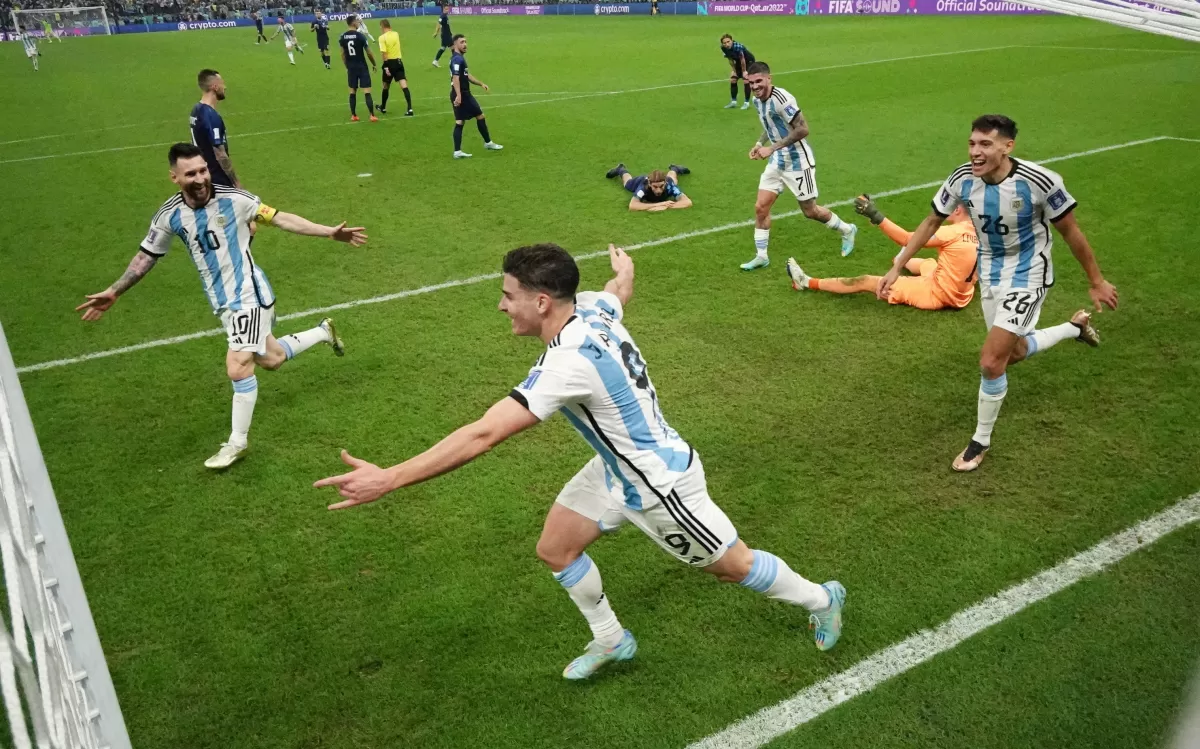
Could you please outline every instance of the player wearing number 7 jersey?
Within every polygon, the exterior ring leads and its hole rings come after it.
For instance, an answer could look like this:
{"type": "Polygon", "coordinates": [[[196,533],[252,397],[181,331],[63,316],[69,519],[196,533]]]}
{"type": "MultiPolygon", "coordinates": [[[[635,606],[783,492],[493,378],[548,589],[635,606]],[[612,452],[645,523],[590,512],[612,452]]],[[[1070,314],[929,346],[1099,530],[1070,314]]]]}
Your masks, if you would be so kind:
{"type": "Polygon", "coordinates": [[[198,270],[208,301],[224,326],[228,343],[226,370],[233,384],[232,430],[229,439],[204,465],[212,469],[226,469],[244,455],[248,445],[248,433],[257,397],[256,365],[276,371],[287,361],[318,343],[330,344],[339,357],[344,349],[331,320],[326,317],[317,327],[277,339],[272,335],[275,295],[265,275],[250,252],[255,222],[275,226],[294,234],[326,237],[359,247],[368,239],[362,227],[322,226],[263,204],[256,196],[242,190],[214,184],[199,147],[182,143],[171,146],[168,156],[171,178],[181,191],[166,201],[154,216],[146,236],[124,274],[106,290],[89,296],[77,309],[85,321],[98,321],[123,293],[143,278],[167,252],[175,236],[182,241],[198,270]]]}
{"type": "Polygon", "coordinates": [[[978,468],[990,446],[992,432],[1007,390],[1006,367],[1071,338],[1096,347],[1100,342],[1087,310],[1078,310],[1068,322],[1042,329],[1036,328],[1042,306],[1055,277],[1050,253],[1054,238],[1048,226],[1052,223],[1084,270],[1090,285],[1089,294],[1097,312],[1103,304],[1115,310],[1119,301],[1116,288],[1103,278],[1092,249],[1074,217],[1075,202],[1058,174],[1036,164],[1011,158],[1017,132],[1016,123],[1004,115],[983,115],[973,122],[969,142],[970,161],[956,169],[933,197],[931,214],[917,228],[887,275],[879,281],[879,295],[885,298],[908,260],[930,239],[947,215],[964,205],[976,228],[979,241],[978,272],[985,323],[989,330],[980,357],[981,378],[975,435],[953,462],[954,471],[971,471],[978,468]]]}
{"type": "Polygon", "coordinates": [[[587,621],[594,639],[564,670],[565,679],[585,679],[607,664],[631,659],[638,648],[632,634],[621,626],[604,592],[598,568],[584,550],[604,533],[630,521],[675,558],[727,582],[737,582],[769,597],[807,609],[818,649],[830,650],[838,639],[846,590],[836,580],[820,585],[805,579],[772,553],[750,549],[709,494],[698,454],[665,420],[647,365],[623,321],[633,290],[634,265],[622,248],[608,247],[615,276],[600,292],[576,293],[580,275],[573,257],[558,245],[544,244],[517,248],[504,258],[501,309],[511,320],[514,334],[540,338],[547,346],[524,381],[476,422],[461,428],[421,454],[387,470],[342,453],[353,472],[316,481],[316,486],[336,486],[344,500],[330,507],[335,510],[378,500],[383,494],[453,471],[513,435],[561,412],[597,453],[560,492],[546,519],[536,550],[587,621]]]}

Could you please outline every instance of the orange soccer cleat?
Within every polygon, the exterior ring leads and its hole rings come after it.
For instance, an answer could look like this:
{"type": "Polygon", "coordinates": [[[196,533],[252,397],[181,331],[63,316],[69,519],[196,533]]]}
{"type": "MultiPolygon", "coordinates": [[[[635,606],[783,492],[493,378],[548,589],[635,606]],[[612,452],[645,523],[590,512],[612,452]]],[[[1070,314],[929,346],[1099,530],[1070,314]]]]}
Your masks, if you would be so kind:
{"type": "Polygon", "coordinates": [[[370,122],[377,122],[379,121],[378,117],[372,114],[369,119],[370,119],[370,122]]]}
{"type": "Polygon", "coordinates": [[[352,122],[356,122],[360,121],[358,116],[353,114],[350,120],[352,122]]]}

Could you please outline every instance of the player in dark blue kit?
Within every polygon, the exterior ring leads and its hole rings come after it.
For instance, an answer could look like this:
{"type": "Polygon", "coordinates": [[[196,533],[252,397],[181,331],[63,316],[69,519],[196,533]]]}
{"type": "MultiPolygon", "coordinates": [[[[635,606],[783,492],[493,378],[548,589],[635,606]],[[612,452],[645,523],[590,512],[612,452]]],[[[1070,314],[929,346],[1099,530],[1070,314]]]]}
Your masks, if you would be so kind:
{"type": "Polygon", "coordinates": [[[331,68],[331,59],[329,53],[329,26],[327,18],[323,12],[317,11],[315,15],[315,19],[311,25],[310,30],[316,33],[316,44],[322,57],[324,64],[327,69],[331,68]]]}
{"type": "Polygon", "coordinates": [[[751,88],[747,78],[747,67],[756,60],[754,56],[744,45],[733,40],[732,35],[726,34],[720,38],[722,53],[731,66],[730,85],[731,100],[724,108],[737,108],[737,80],[742,79],[744,87],[744,102],[741,109],[746,109],[750,108],[751,88]]]}
{"type": "Polygon", "coordinates": [[[690,173],[690,169],[681,165],[671,164],[666,173],[656,169],[646,175],[632,176],[623,163],[621,163],[607,172],[605,176],[610,179],[620,176],[625,189],[633,195],[629,204],[629,211],[649,211],[654,212],[672,209],[683,209],[693,206],[692,200],[678,187],[678,177],[690,173]]]}
{"type": "Polygon", "coordinates": [[[371,79],[365,58],[369,59],[372,73],[377,69],[376,61],[365,35],[359,29],[359,18],[352,14],[347,19],[349,30],[341,35],[339,42],[342,58],[347,69],[349,92],[349,103],[353,122],[359,121],[356,111],[358,89],[363,89],[367,106],[370,114],[370,121],[374,122],[379,121],[374,112],[374,105],[371,92],[371,79]]]}
{"type": "Polygon", "coordinates": [[[198,75],[198,84],[202,92],[202,98],[192,109],[189,120],[193,144],[199,148],[207,164],[213,184],[239,188],[243,187],[238,179],[229,156],[225,124],[215,107],[218,102],[224,100],[226,96],[224,81],[216,70],[204,69],[198,75]]]}
{"type": "Polygon", "coordinates": [[[458,34],[452,39],[451,78],[451,87],[450,96],[455,118],[453,158],[470,158],[471,154],[463,152],[461,147],[463,126],[466,119],[474,118],[487,150],[502,150],[503,146],[492,142],[482,109],[471,92],[470,87],[472,83],[481,87],[485,92],[490,89],[487,85],[469,74],[465,53],[467,49],[467,41],[464,35],[458,34]]]}
{"type": "Polygon", "coordinates": [[[261,13],[257,11],[252,11],[251,16],[255,23],[257,31],[256,45],[265,42],[270,42],[263,32],[263,23],[261,13]]]}
{"type": "Polygon", "coordinates": [[[433,67],[440,67],[439,61],[445,51],[453,46],[454,42],[454,37],[451,32],[450,28],[449,13],[449,4],[444,4],[441,8],[441,14],[439,17],[437,28],[435,28],[434,37],[440,33],[441,39],[441,45],[432,62],[433,67]]]}

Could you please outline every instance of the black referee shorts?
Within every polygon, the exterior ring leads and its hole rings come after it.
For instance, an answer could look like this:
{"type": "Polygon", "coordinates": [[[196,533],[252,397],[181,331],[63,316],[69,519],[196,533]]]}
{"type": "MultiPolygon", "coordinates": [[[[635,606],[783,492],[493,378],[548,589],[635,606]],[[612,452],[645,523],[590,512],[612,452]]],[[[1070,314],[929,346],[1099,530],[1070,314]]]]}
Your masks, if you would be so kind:
{"type": "Polygon", "coordinates": [[[382,74],[384,82],[386,83],[392,80],[406,80],[405,69],[402,60],[397,59],[383,61],[383,70],[382,74]]]}
{"type": "MultiPolygon", "coordinates": [[[[454,116],[456,121],[463,121],[476,118],[483,114],[481,107],[473,95],[464,92],[460,106],[453,107],[454,111],[454,116]]],[[[453,94],[451,94],[451,102],[453,105],[453,94]]]]}

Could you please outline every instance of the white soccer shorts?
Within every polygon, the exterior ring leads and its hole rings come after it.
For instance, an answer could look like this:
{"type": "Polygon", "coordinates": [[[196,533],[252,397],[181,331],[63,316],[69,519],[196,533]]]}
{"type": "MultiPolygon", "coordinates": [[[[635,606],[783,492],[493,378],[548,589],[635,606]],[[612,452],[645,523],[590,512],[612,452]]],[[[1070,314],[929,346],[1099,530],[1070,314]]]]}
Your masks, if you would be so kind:
{"type": "Polygon", "coordinates": [[[220,318],[227,335],[228,350],[238,352],[251,352],[264,356],[267,352],[267,341],[273,328],[275,317],[274,308],[254,308],[237,311],[225,310],[221,312],[220,318]]]}
{"type": "Polygon", "coordinates": [[[298,46],[298,44],[291,41],[285,39],[285,50],[288,51],[292,50],[294,46],[298,46]]]}
{"type": "Polygon", "coordinates": [[[555,502],[598,523],[602,531],[611,531],[626,521],[633,523],[668,553],[690,566],[705,567],[717,562],[738,537],[736,529],[726,515],[709,496],[704,473],[698,454],[693,453],[692,464],[677,481],[672,491],[661,500],[657,497],[643,498],[643,510],[635,510],[624,504],[619,482],[610,490],[605,479],[605,468],[600,456],[594,457],[565,485],[555,502]]]}
{"type": "Polygon", "coordinates": [[[796,170],[783,170],[772,161],[767,164],[760,179],[759,190],[769,191],[778,194],[782,193],[785,187],[795,195],[798,201],[817,199],[818,191],[815,179],[815,167],[796,170]]]}
{"type": "Polygon", "coordinates": [[[981,289],[981,303],[987,328],[998,327],[1023,337],[1035,329],[1049,288],[1027,289],[1017,289],[995,286],[988,286],[981,289]]]}

